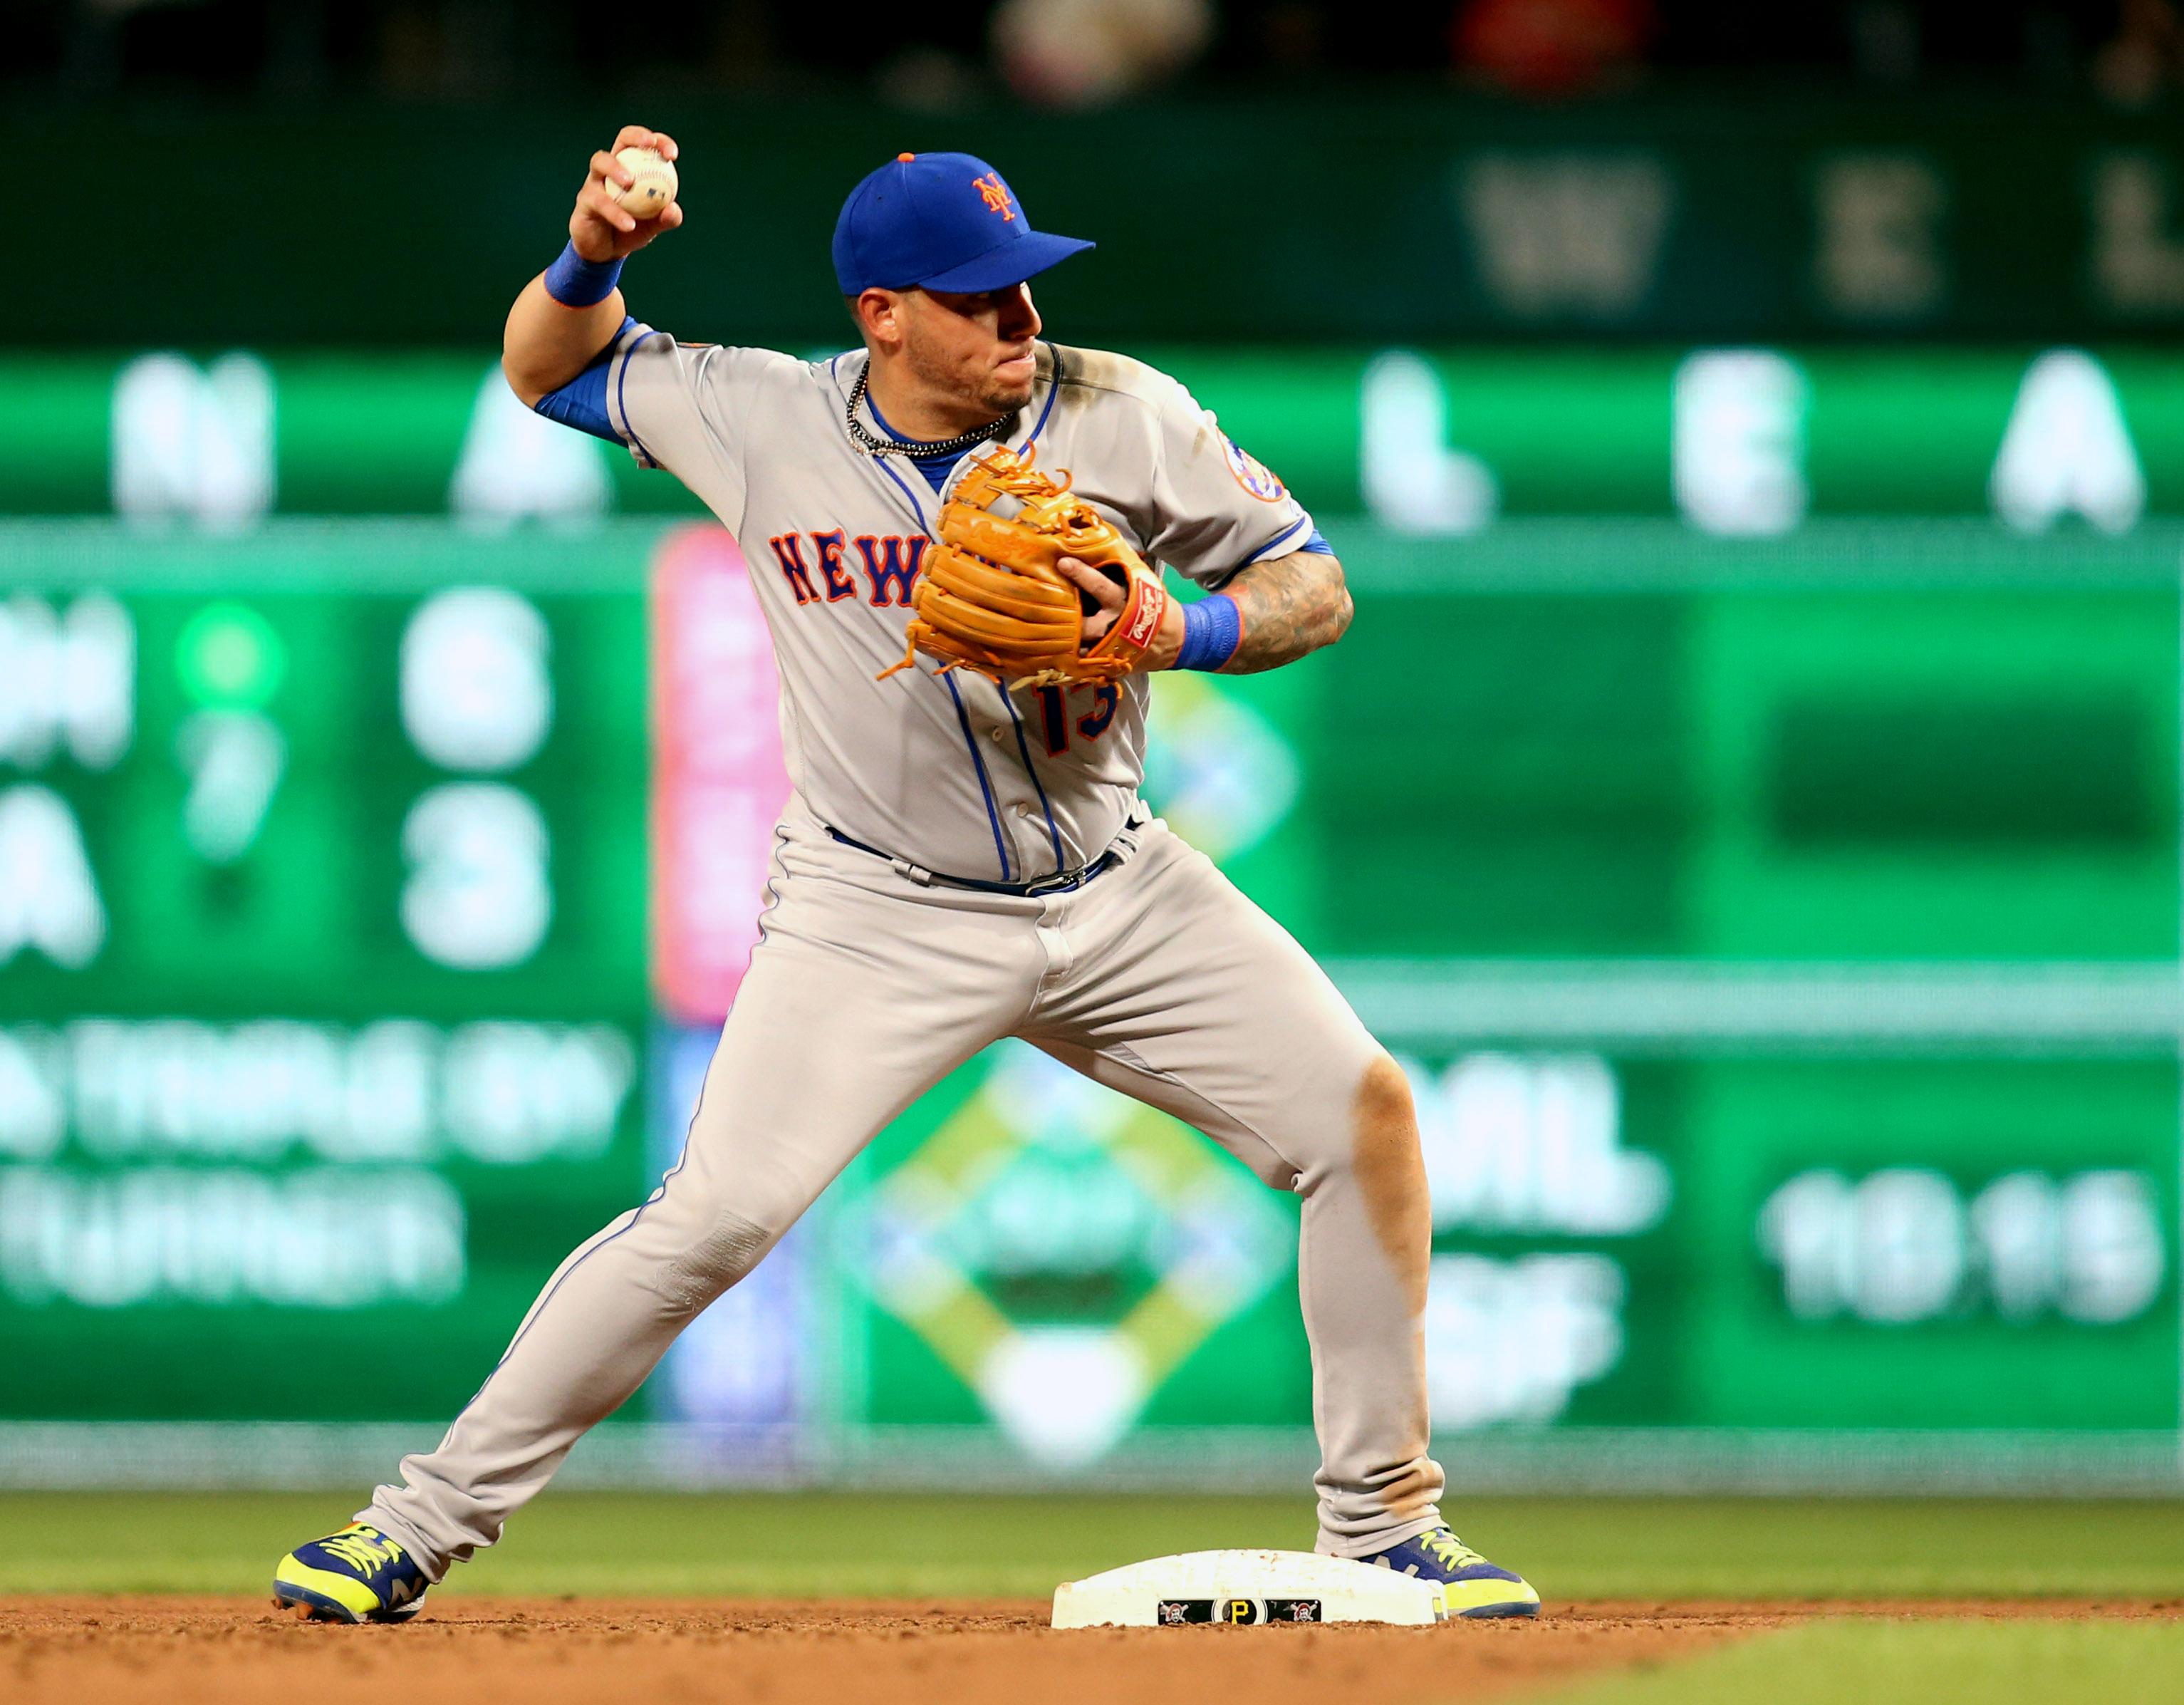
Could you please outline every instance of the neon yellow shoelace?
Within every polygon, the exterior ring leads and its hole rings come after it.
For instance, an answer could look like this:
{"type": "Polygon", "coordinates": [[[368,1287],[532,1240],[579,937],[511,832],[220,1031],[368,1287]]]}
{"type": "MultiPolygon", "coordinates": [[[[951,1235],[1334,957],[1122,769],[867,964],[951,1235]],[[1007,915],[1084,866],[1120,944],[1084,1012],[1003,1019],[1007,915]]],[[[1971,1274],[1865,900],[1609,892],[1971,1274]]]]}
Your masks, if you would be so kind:
{"type": "Polygon", "coordinates": [[[1463,1544],[1448,1529],[1441,1528],[1419,1536],[1418,1543],[1440,1563],[1452,1571],[1486,1561],[1481,1555],[1463,1544]]]}
{"type": "Polygon", "coordinates": [[[332,1536],[320,1542],[324,1550],[366,1574],[383,1563],[404,1560],[405,1553],[398,1544],[370,1529],[354,1529],[332,1536]]]}

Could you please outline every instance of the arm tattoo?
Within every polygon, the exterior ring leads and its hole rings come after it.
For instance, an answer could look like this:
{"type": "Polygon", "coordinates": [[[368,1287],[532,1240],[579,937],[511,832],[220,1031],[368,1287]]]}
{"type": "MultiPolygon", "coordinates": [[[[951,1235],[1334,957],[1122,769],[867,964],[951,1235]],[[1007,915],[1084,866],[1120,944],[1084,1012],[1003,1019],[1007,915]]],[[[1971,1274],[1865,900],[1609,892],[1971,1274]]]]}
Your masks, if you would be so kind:
{"type": "Polygon", "coordinates": [[[1323,552],[1300,552],[1252,565],[1237,573],[1222,590],[1239,605],[1242,617],[1241,643],[1219,672],[1233,674],[1259,672],[1285,665],[1340,638],[1350,624],[1353,606],[1339,560],[1323,552]]]}

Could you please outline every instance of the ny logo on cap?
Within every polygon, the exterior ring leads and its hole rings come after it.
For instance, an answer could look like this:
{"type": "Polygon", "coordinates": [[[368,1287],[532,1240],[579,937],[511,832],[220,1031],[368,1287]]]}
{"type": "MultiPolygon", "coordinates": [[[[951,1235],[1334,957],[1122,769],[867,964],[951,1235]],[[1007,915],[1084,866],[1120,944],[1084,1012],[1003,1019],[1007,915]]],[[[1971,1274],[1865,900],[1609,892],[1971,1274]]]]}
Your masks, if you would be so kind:
{"type": "Polygon", "coordinates": [[[979,191],[987,210],[1000,213],[1005,222],[1014,219],[1010,192],[996,171],[972,180],[973,186],[979,191]]]}

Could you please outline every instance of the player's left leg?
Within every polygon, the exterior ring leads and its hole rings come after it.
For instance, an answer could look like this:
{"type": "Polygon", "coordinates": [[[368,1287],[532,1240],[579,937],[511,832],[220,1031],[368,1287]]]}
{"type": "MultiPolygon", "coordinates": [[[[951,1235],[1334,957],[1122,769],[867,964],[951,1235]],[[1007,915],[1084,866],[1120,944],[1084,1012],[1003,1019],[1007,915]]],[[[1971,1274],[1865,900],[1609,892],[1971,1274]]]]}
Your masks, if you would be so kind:
{"type": "MultiPolygon", "coordinates": [[[[1318,1486],[1321,1551],[1364,1558],[1438,1540],[1443,1473],[1430,1456],[1422,1329],[1432,1228],[1412,1097],[1403,1074],[1302,948],[1196,852],[1156,823],[1115,879],[1050,901],[1048,926],[1066,960],[1020,1034],[1087,1075],[1183,1118],[1240,1156],[1266,1182],[1302,1195],[1299,1290],[1313,1357],[1315,1420],[1323,1452],[1318,1486]]],[[[1507,1601],[1537,1602],[1521,1582],[1496,1568],[1468,1596],[1477,1613],[1511,1613],[1507,1601]]],[[[1465,1552],[1470,1563],[1421,1555],[1424,1572],[1451,1577],[1486,1564],[1465,1552]]]]}

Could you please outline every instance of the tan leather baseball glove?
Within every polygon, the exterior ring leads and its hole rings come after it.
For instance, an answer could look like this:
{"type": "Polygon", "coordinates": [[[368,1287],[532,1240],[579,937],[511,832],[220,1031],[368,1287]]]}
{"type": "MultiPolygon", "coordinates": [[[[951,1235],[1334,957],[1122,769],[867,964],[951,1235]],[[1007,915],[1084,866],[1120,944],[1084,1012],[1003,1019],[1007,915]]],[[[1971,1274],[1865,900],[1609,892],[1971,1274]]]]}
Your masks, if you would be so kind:
{"type": "Polygon", "coordinates": [[[921,651],[948,669],[968,667],[1006,686],[1112,682],[1141,667],[1160,628],[1169,596],[1157,577],[1114,527],[1070,489],[1066,471],[1058,480],[1034,469],[1034,450],[998,449],[976,460],[940,512],[938,541],[928,554],[915,593],[905,656],[878,678],[910,666],[921,651]],[[1102,571],[1124,586],[1128,598],[1108,632],[1087,650],[1083,626],[1098,607],[1055,566],[1061,557],[1072,557],[1102,571]]]}

